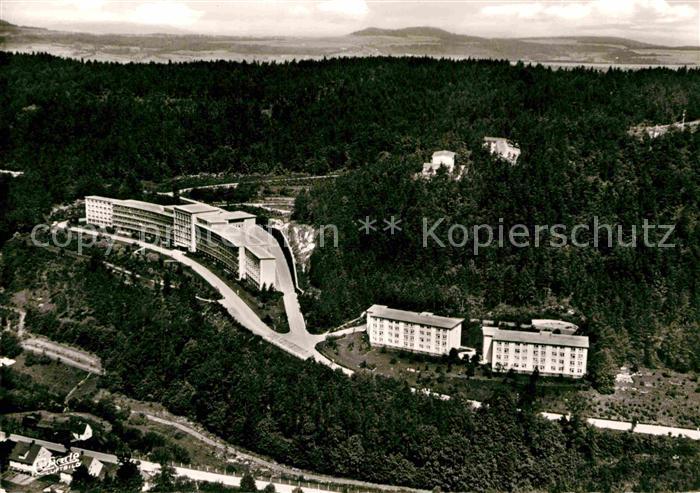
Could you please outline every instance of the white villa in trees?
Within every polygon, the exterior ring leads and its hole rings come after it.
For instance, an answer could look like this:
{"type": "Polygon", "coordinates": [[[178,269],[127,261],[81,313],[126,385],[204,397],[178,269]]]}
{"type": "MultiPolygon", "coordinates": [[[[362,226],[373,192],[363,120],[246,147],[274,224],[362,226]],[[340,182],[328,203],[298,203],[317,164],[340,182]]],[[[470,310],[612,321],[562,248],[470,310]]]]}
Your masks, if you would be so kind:
{"type": "Polygon", "coordinates": [[[429,179],[435,176],[440,168],[444,168],[449,176],[450,176],[457,180],[461,179],[464,171],[464,165],[456,165],[456,153],[446,150],[433,152],[431,162],[423,164],[423,170],[416,176],[425,179],[429,179]]]}
{"type": "Polygon", "coordinates": [[[491,154],[503,159],[514,165],[516,164],[521,152],[519,146],[505,138],[495,137],[488,137],[484,137],[484,146],[488,149],[491,154]]]}

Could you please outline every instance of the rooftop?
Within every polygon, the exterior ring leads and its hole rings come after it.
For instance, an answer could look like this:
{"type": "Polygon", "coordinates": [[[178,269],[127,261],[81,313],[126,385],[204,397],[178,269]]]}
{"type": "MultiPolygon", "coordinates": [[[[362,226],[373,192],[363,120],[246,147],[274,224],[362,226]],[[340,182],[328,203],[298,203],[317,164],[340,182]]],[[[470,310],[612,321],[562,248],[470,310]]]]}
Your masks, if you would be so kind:
{"type": "Polygon", "coordinates": [[[439,316],[426,312],[420,313],[389,308],[387,306],[374,304],[366,312],[373,316],[381,318],[395,320],[447,329],[450,329],[462,323],[464,319],[439,316]]]}
{"type": "Polygon", "coordinates": [[[511,342],[515,342],[550,345],[587,348],[589,347],[588,336],[578,336],[562,334],[555,334],[549,331],[533,332],[518,330],[506,330],[495,327],[483,326],[481,332],[485,335],[491,335],[494,340],[511,342]]]}
{"type": "Polygon", "coordinates": [[[164,206],[147,202],[136,200],[130,199],[125,200],[115,200],[114,203],[116,205],[122,205],[134,208],[145,210],[152,212],[163,214],[167,212],[164,206]]]}
{"type": "Polygon", "coordinates": [[[204,224],[200,223],[197,225],[205,230],[212,231],[233,245],[238,247],[244,245],[246,239],[245,232],[240,229],[242,228],[237,228],[226,222],[210,224],[212,223],[204,224]]]}
{"type": "Polygon", "coordinates": [[[251,252],[255,257],[261,260],[270,259],[275,259],[275,256],[271,254],[268,250],[261,246],[255,245],[246,245],[245,248],[251,252]]]}
{"type": "Polygon", "coordinates": [[[35,443],[17,442],[10,454],[9,460],[23,464],[32,465],[41,450],[41,446],[35,443]]]}
{"type": "Polygon", "coordinates": [[[502,149],[510,148],[519,149],[518,145],[506,138],[485,136],[483,140],[486,143],[494,143],[499,151],[502,149]]]}
{"type": "Polygon", "coordinates": [[[247,219],[255,218],[255,215],[242,211],[228,211],[221,209],[217,209],[217,210],[209,212],[198,214],[198,220],[206,222],[210,224],[221,223],[227,223],[241,221],[247,219]]]}
{"type": "Polygon", "coordinates": [[[436,151],[431,155],[434,157],[448,157],[453,158],[456,154],[457,153],[447,150],[439,150],[441,151],[436,151]]]}
{"type": "Polygon", "coordinates": [[[221,209],[203,203],[191,203],[193,204],[177,205],[173,208],[183,211],[188,212],[192,214],[199,214],[207,212],[213,212],[221,209]]]}

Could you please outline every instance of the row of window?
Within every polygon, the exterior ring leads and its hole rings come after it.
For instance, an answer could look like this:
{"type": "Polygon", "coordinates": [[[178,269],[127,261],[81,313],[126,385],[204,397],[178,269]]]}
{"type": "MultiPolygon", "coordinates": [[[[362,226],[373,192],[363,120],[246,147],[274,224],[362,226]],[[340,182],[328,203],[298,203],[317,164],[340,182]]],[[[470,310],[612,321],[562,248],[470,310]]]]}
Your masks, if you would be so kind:
{"type": "MultiPolygon", "coordinates": [[[[506,369],[511,368],[529,370],[531,366],[524,364],[514,363],[510,365],[504,365],[499,363],[494,366],[506,369]]],[[[562,373],[566,371],[564,366],[549,365],[549,371],[554,372],[558,372],[562,373]]],[[[583,368],[576,368],[575,373],[573,368],[568,369],[568,373],[574,373],[583,374],[583,368]]],[[[545,371],[546,365],[541,364],[535,366],[541,371],[545,371]]]]}

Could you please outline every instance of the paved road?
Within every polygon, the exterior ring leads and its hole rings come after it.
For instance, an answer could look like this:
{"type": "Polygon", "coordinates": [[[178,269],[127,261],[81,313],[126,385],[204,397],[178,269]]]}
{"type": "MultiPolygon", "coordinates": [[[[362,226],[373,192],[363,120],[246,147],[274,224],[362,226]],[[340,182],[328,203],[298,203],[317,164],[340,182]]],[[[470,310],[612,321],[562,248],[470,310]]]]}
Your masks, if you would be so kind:
{"type": "MultiPolygon", "coordinates": [[[[312,335],[307,332],[300,310],[287,265],[281,250],[278,245],[275,253],[280,286],[284,292],[284,301],[288,316],[290,332],[285,334],[278,333],[264,323],[252,309],[220,278],[204,266],[180,250],[166,248],[123,236],[96,232],[76,227],[72,227],[72,231],[94,236],[96,235],[107,236],[119,242],[138,245],[172,258],[190,268],[199,275],[220,293],[221,297],[220,303],[236,321],[255,334],[295,356],[302,359],[312,358],[331,367],[338,367],[321,355],[315,348],[316,343],[324,339],[324,335],[312,335]]],[[[259,230],[254,233],[260,237],[261,241],[267,241],[267,236],[272,236],[261,228],[255,227],[259,230]]]]}
{"type": "Polygon", "coordinates": [[[99,358],[87,352],[62,344],[42,338],[34,336],[26,331],[25,322],[27,314],[25,310],[13,307],[5,306],[1,306],[3,308],[15,311],[19,314],[18,328],[17,335],[20,339],[20,344],[24,350],[37,354],[41,354],[70,366],[92,373],[100,374],[104,373],[99,358]]]}
{"type": "Polygon", "coordinates": [[[12,306],[0,305],[0,309],[1,308],[8,310],[13,311],[19,315],[18,326],[17,336],[22,338],[25,328],[25,322],[27,313],[26,310],[18,308],[12,306]]]}
{"type": "Polygon", "coordinates": [[[58,343],[35,337],[31,337],[21,341],[21,345],[24,350],[34,353],[44,355],[51,359],[59,361],[69,366],[74,367],[92,373],[102,375],[104,372],[99,358],[89,353],[71,348],[71,347],[58,343]]]}
{"type": "Polygon", "coordinates": [[[18,177],[23,175],[24,173],[23,171],[19,171],[11,170],[0,169],[0,174],[5,174],[9,175],[13,177],[18,177]]]}
{"type": "MultiPolygon", "coordinates": [[[[327,483],[332,482],[338,484],[342,484],[354,487],[384,490],[394,490],[399,489],[395,486],[368,482],[329,476],[282,465],[242,451],[231,446],[216,437],[212,438],[200,432],[194,428],[195,425],[185,424],[179,421],[175,421],[156,416],[149,414],[143,414],[147,419],[168,426],[172,426],[183,432],[208,445],[224,451],[229,454],[233,455],[266,468],[272,471],[276,474],[281,474],[293,476],[303,475],[304,479],[320,483],[327,483]]],[[[402,490],[416,492],[423,491],[409,488],[401,488],[402,490]]]]}
{"type": "MultiPolygon", "coordinates": [[[[360,481],[346,480],[318,475],[321,480],[316,480],[305,474],[304,482],[290,482],[279,479],[256,479],[256,485],[260,491],[271,482],[275,485],[276,491],[282,493],[291,493],[299,484],[306,492],[333,493],[338,490],[333,490],[322,488],[323,483],[345,484],[349,486],[363,488],[361,487],[394,491],[408,491],[416,493],[426,493],[428,491],[384,485],[377,485],[360,481]]],[[[174,469],[177,476],[184,477],[196,481],[220,483],[231,486],[240,486],[241,476],[221,473],[214,471],[175,466],[174,469]]],[[[0,442],[8,438],[13,441],[28,443],[34,442],[57,454],[64,454],[68,452],[65,446],[61,444],[15,434],[6,435],[4,432],[0,432],[0,442]]],[[[69,451],[81,453],[89,457],[93,457],[105,463],[118,464],[117,455],[89,450],[73,446],[69,451]]],[[[145,460],[137,459],[139,463],[139,469],[143,472],[154,474],[158,472],[161,466],[157,463],[145,460]]],[[[299,474],[298,470],[291,474],[299,474]]]]}
{"type": "MultiPolygon", "coordinates": [[[[587,422],[591,425],[599,428],[616,430],[621,431],[633,431],[637,433],[656,435],[669,435],[679,437],[686,437],[695,440],[700,440],[700,429],[695,430],[682,428],[647,424],[637,424],[633,429],[633,423],[629,422],[619,421],[597,418],[587,418],[587,422]]],[[[550,420],[558,420],[562,418],[563,414],[543,412],[541,415],[550,420]]]]}
{"type": "MultiPolygon", "coordinates": [[[[167,249],[129,238],[116,235],[105,235],[124,242],[139,245],[172,257],[190,267],[220,292],[223,298],[220,302],[235,319],[248,329],[293,355],[303,359],[312,358],[316,361],[331,368],[341,370],[347,375],[353,375],[353,371],[338,365],[319,353],[315,348],[316,344],[325,339],[326,334],[316,335],[308,333],[300,311],[296,294],[292,295],[289,286],[293,286],[286,262],[278,257],[279,252],[273,251],[277,261],[279,286],[284,293],[284,299],[290,325],[290,333],[280,334],[275,332],[263,322],[233,290],[213,273],[197,262],[187,257],[181,251],[167,249]]],[[[633,431],[637,433],[682,435],[694,439],[700,439],[700,431],[696,430],[653,425],[637,425],[633,431]]],[[[589,422],[596,427],[617,430],[629,429],[632,425],[627,422],[589,418],[589,422]]],[[[419,391],[445,399],[450,399],[449,395],[437,394],[425,389],[419,391]]],[[[543,416],[558,419],[562,416],[555,413],[543,413],[543,416]]],[[[93,235],[98,233],[78,228],[70,229],[93,235]]],[[[472,405],[479,407],[481,403],[474,401],[472,405]]],[[[260,228],[263,233],[268,234],[260,228]]]]}
{"type": "MultiPolygon", "coordinates": [[[[271,183],[281,181],[310,180],[316,180],[337,177],[341,175],[336,173],[334,174],[322,175],[295,177],[283,177],[262,179],[258,182],[267,183],[271,183]]],[[[229,183],[224,183],[205,185],[183,188],[178,190],[179,194],[190,192],[193,190],[198,189],[237,188],[240,182],[227,182],[229,183]]],[[[160,195],[173,197],[173,191],[168,192],[156,192],[160,195]]]]}

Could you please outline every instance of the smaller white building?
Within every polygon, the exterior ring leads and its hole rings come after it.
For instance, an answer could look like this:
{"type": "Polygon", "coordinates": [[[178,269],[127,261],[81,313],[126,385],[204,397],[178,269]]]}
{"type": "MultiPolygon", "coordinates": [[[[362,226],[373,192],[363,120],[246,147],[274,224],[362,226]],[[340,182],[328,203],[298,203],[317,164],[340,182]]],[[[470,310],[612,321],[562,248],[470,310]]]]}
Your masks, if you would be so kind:
{"type": "Polygon", "coordinates": [[[586,374],[587,368],[588,337],[572,335],[579,329],[576,325],[561,321],[551,320],[532,320],[532,330],[514,330],[484,325],[482,329],[483,340],[482,353],[482,364],[490,365],[493,371],[504,372],[512,370],[519,373],[533,373],[536,368],[541,375],[580,378],[586,374]]]}
{"type": "Polygon", "coordinates": [[[450,353],[451,349],[460,347],[461,341],[461,332],[463,319],[439,316],[427,312],[419,313],[389,308],[383,305],[373,305],[366,311],[367,329],[370,345],[380,347],[388,347],[437,356],[450,353]]]}
{"type": "Polygon", "coordinates": [[[423,169],[417,176],[425,179],[429,179],[433,177],[437,174],[439,169],[444,168],[448,175],[458,180],[461,178],[464,170],[464,166],[456,166],[456,153],[446,150],[433,152],[431,162],[423,164],[423,169]]]}
{"type": "Polygon", "coordinates": [[[512,165],[516,164],[521,152],[519,146],[505,138],[495,137],[490,137],[486,136],[484,139],[484,146],[488,149],[491,154],[507,161],[512,165]]]}

